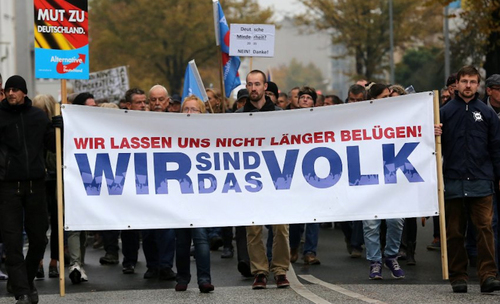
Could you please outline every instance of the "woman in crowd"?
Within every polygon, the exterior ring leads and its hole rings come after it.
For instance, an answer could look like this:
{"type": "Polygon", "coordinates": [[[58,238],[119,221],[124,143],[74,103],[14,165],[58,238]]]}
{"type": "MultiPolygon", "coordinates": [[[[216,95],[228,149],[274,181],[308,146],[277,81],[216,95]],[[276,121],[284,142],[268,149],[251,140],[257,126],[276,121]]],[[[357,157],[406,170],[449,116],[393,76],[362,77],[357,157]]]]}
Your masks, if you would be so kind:
{"type": "MultiPolygon", "coordinates": [[[[210,251],[207,230],[206,228],[184,228],[182,229],[176,229],[176,260],[177,274],[176,279],[177,283],[175,287],[175,291],[186,291],[191,278],[190,269],[190,252],[191,240],[194,244],[198,284],[200,292],[204,293],[208,293],[214,290],[214,286],[211,284],[210,267],[210,251]]],[[[181,108],[181,113],[188,114],[201,114],[206,113],[205,104],[197,97],[192,95],[185,98],[181,108]]]]}
{"type": "MultiPolygon", "coordinates": [[[[47,205],[49,209],[51,234],[50,237],[50,253],[51,259],[49,265],[49,278],[55,278],[59,277],[59,272],[57,266],[59,256],[58,247],[58,218],[57,209],[56,186],[56,154],[49,151],[45,151],[46,159],[45,166],[46,164],[46,195],[47,205]]],[[[43,110],[50,119],[55,115],[55,110],[56,102],[52,95],[40,94],[33,98],[33,106],[37,107],[43,110]]],[[[44,277],[43,259],[41,260],[38,272],[35,277],[40,279],[44,277]]]]}
{"type": "Polygon", "coordinates": [[[213,89],[207,88],[206,91],[208,97],[208,101],[206,103],[206,109],[207,109],[209,113],[221,113],[224,111],[222,110],[223,104],[223,98],[221,94],[213,89]]]}

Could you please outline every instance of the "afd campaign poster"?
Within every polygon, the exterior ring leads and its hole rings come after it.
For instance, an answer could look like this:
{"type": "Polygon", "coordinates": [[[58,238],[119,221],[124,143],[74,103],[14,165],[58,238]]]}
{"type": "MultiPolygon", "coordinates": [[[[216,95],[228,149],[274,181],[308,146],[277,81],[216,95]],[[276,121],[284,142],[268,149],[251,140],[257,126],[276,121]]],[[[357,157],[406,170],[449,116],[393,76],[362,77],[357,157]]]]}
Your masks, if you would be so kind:
{"type": "Polygon", "coordinates": [[[437,181],[433,113],[433,92],[428,92],[377,100],[325,107],[284,111],[223,114],[192,114],[147,112],[63,105],[64,129],[64,166],[65,226],[66,230],[102,230],[207,227],[319,222],[430,216],[438,215],[437,181]]]}
{"type": "Polygon", "coordinates": [[[42,78],[65,79],[88,79],[89,75],[89,65],[88,58],[89,54],[88,37],[88,0],[34,0],[34,23],[35,45],[35,78],[42,78]]]}

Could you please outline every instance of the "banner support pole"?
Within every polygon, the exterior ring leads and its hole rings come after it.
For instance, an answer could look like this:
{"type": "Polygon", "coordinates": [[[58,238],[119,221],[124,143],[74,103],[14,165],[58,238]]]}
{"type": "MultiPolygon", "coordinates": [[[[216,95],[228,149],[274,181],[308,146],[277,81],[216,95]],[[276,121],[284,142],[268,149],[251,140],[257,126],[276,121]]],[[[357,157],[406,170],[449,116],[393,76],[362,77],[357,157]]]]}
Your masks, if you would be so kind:
{"type": "MultiPolygon", "coordinates": [[[[447,239],[446,230],[445,210],[444,199],[444,188],[443,173],[442,162],[441,139],[441,135],[435,136],[436,150],[437,178],[438,176],[438,190],[439,212],[440,233],[441,251],[442,273],[443,280],[449,280],[448,269],[447,239]]],[[[438,91],[434,91],[434,123],[438,125],[440,124],[439,107],[439,95],[438,91]]]]}
{"type": "MultiPolygon", "coordinates": [[[[61,131],[60,127],[55,129],[56,137],[56,165],[57,187],[58,233],[59,261],[59,278],[60,296],[63,297],[65,296],[65,279],[64,256],[64,226],[63,213],[64,209],[63,198],[62,163],[62,156],[61,131]]],[[[61,83],[61,98],[62,104],[67,104],[67,99],[66,80],[62,78],[61,83]]],[[[56,103],[55,115],[61,115],[61,110],[60,105],[56,103]]]]}

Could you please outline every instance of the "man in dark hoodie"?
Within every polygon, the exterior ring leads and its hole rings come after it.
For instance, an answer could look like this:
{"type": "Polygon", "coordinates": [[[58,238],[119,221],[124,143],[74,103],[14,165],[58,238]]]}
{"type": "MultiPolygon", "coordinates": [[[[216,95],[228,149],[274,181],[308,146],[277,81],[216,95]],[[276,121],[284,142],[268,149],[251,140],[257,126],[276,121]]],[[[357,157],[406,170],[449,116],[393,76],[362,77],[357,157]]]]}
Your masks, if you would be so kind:
{"type": "Polygon", "coordinates": [[[5,84],[5,96],[0,105],[0,225],[7,256],[6,263],[10,283],[18,304],[38,303],[38,294],[34,284],[34,279],[47,242],[46,232],[48,228],[48,217],[45,199],[45,167],[44,148],[55,151],[55,144],[54,129],[46,114],[42,110],[32,106],[32,102],[27,96],[27,88],[25,80],[20,76],[16,75],[9,78],[5,84]],[[29,239],[29,248],[25,259],[23,255],[23,227],[29,239]]]}

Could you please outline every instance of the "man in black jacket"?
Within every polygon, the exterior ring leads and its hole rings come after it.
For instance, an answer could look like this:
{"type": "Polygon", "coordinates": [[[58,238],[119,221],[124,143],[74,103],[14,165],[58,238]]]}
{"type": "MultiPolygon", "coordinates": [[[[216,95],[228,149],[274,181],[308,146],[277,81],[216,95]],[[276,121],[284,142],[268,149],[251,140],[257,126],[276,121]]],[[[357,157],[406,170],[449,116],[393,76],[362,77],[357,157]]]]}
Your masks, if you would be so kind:
{"type": "MultiPolygon", "coordinates": [[[[285,224],[272,226],[273,235],[272,258],[269,263],[266,254],[266,248],[262,240],[262,226],[258,225],[246,227],[247,237],[247,244],[251,267],[251,271],[254,276],[254,282],[252,286],[253,289],[265,289],[267,286],[267,278],[271,271],[274,273],[276,283],[278,288],[287,288],[290,284],[286,277],[290,262],[289,237],[289,226],[285,224]]],[[[247,75],[246,82],[246,87],[249,93],[249,99],[243,107],[236,111],[237,113],[248,112],[257,112],[283,110],[275,105],[265,93],[267,87],[266,76],[262,71],[254,70],[247,75]]]]}
{"type": "Polygon", "coordinates": [[[38,303],[38,294],[33,282],[47,242],[46,233],[48,226],[48,217],[45,199],[45,168],[44,147],[55,152],[55,145],[54,130],[47,116],[42,110],[32,106],[32,102],[27,96],[26,81],[20,76],[14,75],[5,82],[5,96],[0,105],[0,222],[2,235],[6,249],[6,264],[10,282],[18,304],[38,303]],[[29,239],[29,248],[25,260],[23,254],[23,227],[29,239]]]}
{"type": "Polygon", "coordinates": [[[466,66],[459,71],[457,76],[455,97],[441,108],[440,113],[442,126],[442,142],[444,163],[443,168],[444,173],[446,225],[449,266],[449,278],[454,292],[467,292],[467,282],[468,278],[467,269],[468,258],[464,243],[468,213],[476,229],[478,257],[477,262],[477,269],[481,287],[481,292],[492,292],[500,289],[500,283],[497,279],[497,270],[495,262],[494,240],[492,226],[493,209],[492,198],[494,191],[494,182],[500,175],[500,122],[495,112],[479,99],[477,91],[480,81],[479,72],[474,67],[466,66]]]}

